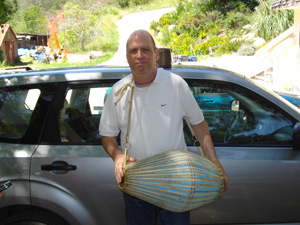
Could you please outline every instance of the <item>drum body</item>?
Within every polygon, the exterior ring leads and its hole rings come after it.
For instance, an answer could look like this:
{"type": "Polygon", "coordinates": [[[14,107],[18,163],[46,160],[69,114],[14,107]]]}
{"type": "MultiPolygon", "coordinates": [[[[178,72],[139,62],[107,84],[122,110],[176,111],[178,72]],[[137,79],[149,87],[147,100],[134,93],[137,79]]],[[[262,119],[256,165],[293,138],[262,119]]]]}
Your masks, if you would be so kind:
{"type": "Polygon", "coordinates": [[[148,202],[164,209],[175,212],[185,212],[215,202],[220,199],[223,194],[224,188],[224,177],[221,167],[216,163],[198,154],[183,150],[170,150],[126,165],[124,169],[125,173],[123,182],[119,185],[120,189],[126,193],[148,202]]]}

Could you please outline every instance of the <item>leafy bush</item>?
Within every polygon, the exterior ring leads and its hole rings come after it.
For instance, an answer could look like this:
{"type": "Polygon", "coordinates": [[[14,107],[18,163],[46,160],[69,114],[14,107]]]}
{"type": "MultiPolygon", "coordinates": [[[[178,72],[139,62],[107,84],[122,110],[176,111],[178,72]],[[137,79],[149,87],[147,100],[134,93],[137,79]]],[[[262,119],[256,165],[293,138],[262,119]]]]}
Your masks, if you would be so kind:
{"type": "Polygon", "coordinates": [[[152,21],[150,25],[150,29],[154,31],[156,33],[160,32],[161,27],[159,23],[160,22],[152,21]]]}
{"type": "Polygon", "coordinates": [[[250,22],[249,18],[246,15],[245,17],[245,12],[240,12],[235,10],[230,12],[229,12],[226,17],[224,21],[224,23],[226,30],[230,31],[231,30],[238,29],[242,28],[242,27],[250,22]]]}
{"type": "Polygon", "coordinates": [[[135,6],[139,5],[143,5],[149,3],[149,0],[131,0],[131,4],[135,6]]]}
{"type": "Polygon", "coordinates": [[[117,0],[118,5],[122,8],[125,8],[130,6],[134,6],[141,5],[149,3],[149,0],[117,0]]]}
{"type": "Polygon", "coordinates": [[[240,47],[237,52],[239,55],[250,56],[255,54],[256,48],[250,43],[243,43],[240,47]]]}
{"type": "Polygon", "coordinates": [[[254,11],[257,6],[259,5],[259,1],[257,0],[242,0],[242,2],[246,5],[247,5],[248,8],[252,11],[254,11]]]}
{"type": "Polygon", "coordinates": [[[215,54],[218,56],[220,56],[224,54],[231,54],[238,51],[239,48],[244,41],[242,40],[238,40],[232,41],[232,38],[230,37],[224,37],[218,49],[216,50],[215,54]]]}
{"type": "Polygon", "coordinates": [[[15,64],[18,65],[22,65],[22,62],[20,56],[17,56],[15,60],[15,64]]]}
{"type": "Polygon", "coordinates": [[[162,37],[160,41],[163,45],[164,46],[168,46],[169,42],[170,44],[171,38],[171,33],[168,26],[165,26],[161,31],[161,35],[162,37]]]}
{"type": "Polygon", "coordinates": [[[117,0],[118,5],[122,8],[129,7],[130,4],[130,0],[117,0]]]}
{"type": "Polygon", "coordinates": [[[163,28],[164,30],[166,26],[172,25],[172,24],[174,21],[171,14],[169,13],[167,13],[160,17],[161,18],[157,21],[152,21],[150,25],[150,29],[151,29],[155,32],[157,33],[161,31],[163,28]]]}
{"type": "Polygon", "coordinates": [[[163,15],[163,17],[162,15],[158,21],[159,24],[163,27],[166,25],[171,25],[173,21],[172,17],[170,13],[167,13],[163,15]]]}
{"type": "Polygon", "coordinates": [[[235,52],[244,55],[254,54],[255,48],[241,40],[237,41],[231,41],[232,37],[239,37],[243,32],[243,27],[253,21],[254,30],[249,30],[246,32],[256,33],[256,36],[262,37],[267,41],[275,37],[288,28],[293,24],[293,12],[288,10],[274,12],[271,9],[272,0],[200,0],[176,0],[176,10],[164,16],[158,21],[151,24],[151,29],[160,34],[159,39],[164,46],[170,47],[179,54],[189,54],[190,45],[193,44],[196,55],[208,55],[210,47],[219,46],[214,49],[214,55],[229,54],[235,52]],[[169,30],[170,25],[172,25],[172,29],[169,30]]]}
{"type": "MultiPolygon", "coordinates": [[[[257,0],[212,0],[202,0],[200,4],[201,6],[201,10],[204,11],[210,11],[217,10],[221,12],[221,13],[225,15],[226,14],[232,10],[239,8],[249,8],[252,12],[259,3],[259,1],[257,0]]],[[[196,0],[195,0],[193,1],[198,1],[196,0]]]]}
{"type": "Polygon", "coordinates": [[[220,45],[223,39],[223,37],[219,36],[212,36],[212,37],[205,41],[195,46],[194,51],[195,51],[197,55],[208,55],[210,52],[209,48],[211,47],[218,46],[220,45]]]}
{"type": "Polygon", "coordinates": [[[46,33],[47,31],[47,21],[46,17],[43,16],[43,13],[40,6],[38,5],[31,5],[28,10],[24,12],[23,19],[25,23],[25,32],[32,33],[46,33]]]}
{"type": "Polygon", "coordinates": [[[224,54],[231,54],[232,52],[236,52],[241,44],[241,41],[236,41],[232,42],[230,37],[214,36],[212,36],[212,37],[205,41],[197,45],[196,45],[194,49],[197,55],[208,55],[212,53],[212,52],[216,55],[218,56],[224,54]],[[211,50],[209,49],[212,48],[211,50]]]}
{"type": "Polygon", "coordinates": [[[5,67],[11,66],[10,65],[10,64],[6,58],[5,60],[1,62],[0,66],[5,67]]]}
{"type": "Polygon", "coordinates": [[[170,44],[171,49],[178,54],[185,54],[189,55],[190,53],[190,47],[192,43],[192,41],[191,37],[187,34],[185,33],[178,36],[177,37],[175,33],[174,32],[171,36],[173,39],[170,44]]]}

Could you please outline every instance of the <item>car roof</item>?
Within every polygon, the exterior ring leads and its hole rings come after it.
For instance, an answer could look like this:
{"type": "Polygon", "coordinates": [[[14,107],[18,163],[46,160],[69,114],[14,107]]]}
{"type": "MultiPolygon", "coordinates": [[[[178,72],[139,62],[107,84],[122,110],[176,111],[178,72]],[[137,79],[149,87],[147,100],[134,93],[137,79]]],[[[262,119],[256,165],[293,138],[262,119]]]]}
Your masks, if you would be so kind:
{"type": "MultiPolygon", "coordinates": [[[[69,81],[84,80],[115,79],[120,79],[129,74],[131,71],[129,67],[117,67],[96,66],[92,67],[73,67],[57,69],[37,70],[28,71],[22,72],[11,72],[5,73],[0,75],[0,86],[22,85],[26,84],[39,83],[60,82],[69,81]]],[[[220,69],[208,67],[198,66],[175,66],[169,69],[170,71],[175,73],[187,79],[209,79],[226,81],[227,80],[232,82],[233,80],[237,79],[241,81],[240,79],[245,79],[245,77],[241,75],[235,74],[232,72],[220,69]]]]}

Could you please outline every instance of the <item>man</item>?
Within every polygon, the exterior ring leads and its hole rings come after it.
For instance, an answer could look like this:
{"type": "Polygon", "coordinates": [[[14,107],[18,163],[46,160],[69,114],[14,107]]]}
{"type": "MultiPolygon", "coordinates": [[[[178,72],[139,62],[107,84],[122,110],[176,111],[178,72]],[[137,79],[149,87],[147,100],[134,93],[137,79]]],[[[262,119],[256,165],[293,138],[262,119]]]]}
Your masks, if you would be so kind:
{"type": "MultiPolygon", "coordinates": [[[[202,112],[194,98],[186,82],[180,77],[162,69],[157,69],[157,62],[159,57],[159,53],[152,36],[147,31],[139,30],[132,33],[127,42],[127,46],[126,56],[132,73],[115,84],[109,94],[106,101],[100,124],[100,132],[104,148],[114,161],[115,165],[115,177],[118,184],[122,182],[123,175],[122,166],[124,158],[124,154],[119,148],[116,139],[117,135],[121,132],[121,143],[124,143],[127,130],[129,90],[132,84],[134,88],[129,138],[129,142],[131,146],[127,160],[132,162],[167,150],[176,149],[187,149],[184,139],[183,128],[183,116],[187,117],[198,139],[201,143],[205,153],[208,158],[219,163],[214,148],[209,131],[208,127],[204,119],[202,112]],[[121,96],[116,94],[120,92],[123,89],[121,96]]],[[[128,195],[124,193],[127,225],[154,225],[158,214],[163,224],[168,225],[190,225],[189,212],[181,213],[174,213],[157,207],[128,195]]],[[[225,178],[225,189],[227,189],[227,178],[224,172],[225,178]]]]}

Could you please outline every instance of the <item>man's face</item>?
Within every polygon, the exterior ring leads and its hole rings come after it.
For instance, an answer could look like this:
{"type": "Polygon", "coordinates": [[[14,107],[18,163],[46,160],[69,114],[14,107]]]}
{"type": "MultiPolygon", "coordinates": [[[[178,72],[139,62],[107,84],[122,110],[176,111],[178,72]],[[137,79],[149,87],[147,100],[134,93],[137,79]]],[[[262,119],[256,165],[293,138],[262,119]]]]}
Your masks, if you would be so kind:
{"type": "Polygon", "coordinates": [[[158,51],[154,46],[149,35],[146,33],[136,33],[132,35],[128,41],[127,46],[127,55],[126,53],[128,63],[131,69],[134,76],[138,76],[141,75],[145,76],[149,73],[154,73],[152,72],[156,70],[156,63],[158,59],[158,51]]]}

